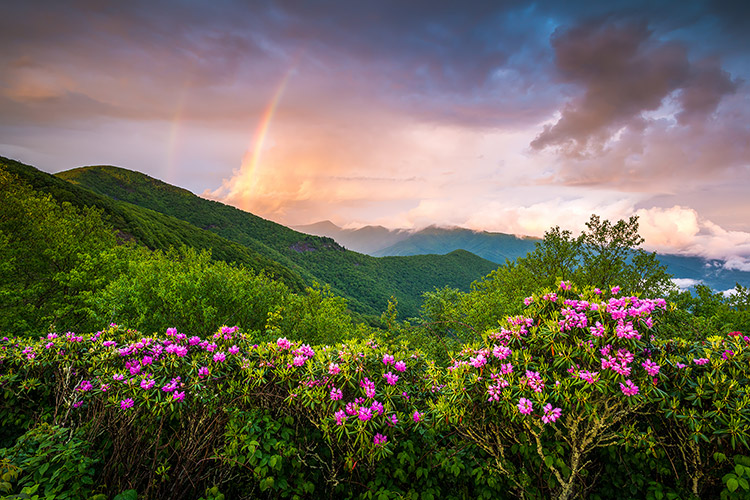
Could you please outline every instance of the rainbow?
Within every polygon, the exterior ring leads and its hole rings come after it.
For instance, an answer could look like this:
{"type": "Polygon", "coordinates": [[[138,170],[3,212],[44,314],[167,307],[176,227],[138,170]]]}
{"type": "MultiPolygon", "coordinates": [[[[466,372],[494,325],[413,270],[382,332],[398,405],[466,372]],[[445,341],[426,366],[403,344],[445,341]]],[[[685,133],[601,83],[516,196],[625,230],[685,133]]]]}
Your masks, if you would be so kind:
{"type": "Polygon", "coordinates": [[[183,85],[179,95],[175,112],[171,121],[169,136],[167,143],[167,164],[166,177],[165,181],[170,182],[176,181],[176,174],[178,169],[179,153],[179,142],[181,135],[181,125],[185,104],[191,83],[190,81],[186,81],[183,85]]]}
{"type": "Polygon", "coordinates": [[[242,163],[241,172],[246,173],[244,177],[250,179],[249,192],[253,193],[257,180],[255,174],[260,163],[263,146],[269,131],[270,125],[293,69],[293,66],[286,73],[277,87],[271,99],[265,109],[253,137],[252,150],[248,149],[248,153],[252,151],[248,158],[247,152],[242,163]]]}

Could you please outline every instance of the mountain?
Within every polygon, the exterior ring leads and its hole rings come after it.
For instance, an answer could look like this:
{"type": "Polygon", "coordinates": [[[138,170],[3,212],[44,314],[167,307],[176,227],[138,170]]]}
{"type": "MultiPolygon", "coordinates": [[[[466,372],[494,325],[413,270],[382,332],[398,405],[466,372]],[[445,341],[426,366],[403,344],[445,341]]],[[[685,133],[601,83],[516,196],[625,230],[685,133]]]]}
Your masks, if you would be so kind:
{"type": "Polygon", "coordinates": [[[474,231],[462,228],[444,228],[432,226],[411,234],[408,238],[372,253],[376,256],[395,255],[402,256],[429,253],[443,254],[458,249],[464,249],[491,261],[501,264],[507,259],[511,261],[526,254],[534,249],[535,243],[541,240],[534,238],[524,238],[502,233],[497,233],[482,231],[474,231]]]}
{"type": "MultiPolygon", "coordinates": [[[[382,226],[366,226],[356,229],[344,229],[329,221],[323,221],[312,224],[292,227],[297,231],[308,234],[329,237],[333,239],[347,249],[366,254],[376,256],[379,250],[393,245],[410,237],[412,231],[400,229],[388,229],[382,226]]],[[[396,253],[386,254],[387,255],[402,255],[396,253]]],[[[421,252],[425,253],[438,253],[436,252],[421,252]]],[[[413,253],[408,255],[417,255],[413,253]]]]}
{"type": "Polygon", "coordinates": [[[200,231],[220,237],[225,241],[241,245],[269,259],[299,276],[308,284],[315,282],[329,284],[334,292],[348,299],[351,308],[360,313],[374,315],[384,311],[391,296],[397,298],[401,315],[412,316],[417,314],[423,292],[446,286],[467,290],[472,282],[484,276],[496,268],[497,264],[460,249],[443,255],[400,256],[377,258],[347,250],[332,239],[302,233],[219,202],[203,199],[186,190],[168,184],[141,173],[113,166],[93,166],[78,168],[56,174],[57,180],[106,198],[113,202],[136,209],[148,209],[148,213],[157,213],[188,224],[200,231]]]}
{"type": "MultiPolygon", "coordinates": [[[[462,249],[498,264],[504,264],[507,259],[511,261],[532,251],[539,239],[482,231],[474,231],[463,228],[445,228],[433,226],[418,231],[398,230],[390,230],[377,226],[366,226],[358,230],[343,229],[328,221],[298,227],[301,231],[330,237],[340,243],[347,241],[346,246],[376,256],[408,256],[426,254],[445,254],[458,249],[462,249]],[[376,233],[379,237],[368,237],[376,233]]],[[[669,254],[658,254],[657,258],[675,278],[675,282],[682,288],[689,288],[700,283],[718,291],[726,291],[734,288],[737,283],[746,286],[750,286],[750,272],[725,268],[721,260],[709,260],[701,257],[669,254]]]]}
{"type": "Polygon", "coordinates": [[[190,246],[200,250],[211,250],[214,259],[238,263],[256,272],[264,272],[282,281],[293,290],[303,290],[306,281],[299,273],[269,257],[270,249],[261,247],[251,248],[226,239],[214,233],[200,228],[174,217],[104,196],[41,171],[31,166],[0,156],[0,168],[10,172],[37,191],[49,194],[59,202],[67,202],[79,207],[95,207],[101,210],[123,240],[134,240],[152,249],[166,250],[171,247],[190,246]]]}

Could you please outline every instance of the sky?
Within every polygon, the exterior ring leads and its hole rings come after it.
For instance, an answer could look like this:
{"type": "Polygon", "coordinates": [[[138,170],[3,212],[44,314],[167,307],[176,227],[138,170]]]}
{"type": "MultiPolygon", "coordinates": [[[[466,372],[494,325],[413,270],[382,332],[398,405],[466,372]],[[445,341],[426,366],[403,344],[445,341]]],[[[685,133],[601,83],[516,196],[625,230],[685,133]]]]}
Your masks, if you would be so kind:
{"type": "Polygon", "coordinates": [[[432,224],[535,236],[556,225],[578,233],[593,212],[613,222],[637,214],[646,249],[723,259],[728,268],[750,270],[750,2],[740,1],[402,1],[123,1],[6,2],[0,21],[0,153],[52,173],[86,165],[115,165],[141,172],[286,225],[300,225],[327,219],[347,228],[377,223],[392,228],[421,228],[432,224]]]}

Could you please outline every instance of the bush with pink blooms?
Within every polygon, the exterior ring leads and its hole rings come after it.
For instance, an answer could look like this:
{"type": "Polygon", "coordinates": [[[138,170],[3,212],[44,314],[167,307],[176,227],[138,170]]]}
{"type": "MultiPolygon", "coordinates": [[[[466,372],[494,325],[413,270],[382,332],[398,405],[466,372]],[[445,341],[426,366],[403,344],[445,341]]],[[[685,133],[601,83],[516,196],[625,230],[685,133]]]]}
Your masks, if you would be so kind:
{"type": "Polygon", "coordinates": [[[659,320],[671,311],[664,300],[620,295],[616,288],[579,290],[567,281],[526,298],[520,315],[509,317],[440,364],[398,337],[409,325],[391,322],[388,331],[373,331],[369,339],[326,345],[310,345],[279,330],[276,342],[260,342],[232,326],[205,337],[170,329],[159,335],[146,335],[114,325],[93,335],[49,334],[36,340],[8,338],[0,340],[0,466],[2,495],[31,490],[57,498],[112,498],[122,492],[135,491],[139,498],[194,498],[224,494],[232,498],[609,498],[623,495],[648,498],[683,498],[734,494],[744,489],[744,472],[729,482],[730,458],[748,455],[750,339],[740,334],[710,336],[698,342],[659,337],[659,320]],[[88,466],[79,474],[56,474],[50,469],[70,463],[70,452],[88,466]],[[37,437],[50,429],[59,437],[69,432],[77,446],[67,451],[64,438],[51,444],[37,437]],[[42,455],[53,465],[40,472],[42,455]]]}

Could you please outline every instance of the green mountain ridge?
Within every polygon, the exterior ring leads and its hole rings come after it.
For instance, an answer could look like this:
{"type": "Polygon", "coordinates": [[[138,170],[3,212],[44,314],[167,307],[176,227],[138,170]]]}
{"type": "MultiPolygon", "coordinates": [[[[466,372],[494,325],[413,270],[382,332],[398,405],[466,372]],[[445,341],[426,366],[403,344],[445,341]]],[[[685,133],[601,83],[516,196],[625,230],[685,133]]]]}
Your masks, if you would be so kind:
{"type": "Polygon", "coordinates": [[[300,290],[304,288],[305,281],[300,274],[264,255],[257,250],[228,240],[212,232],[203,230],[177,218],[98,194],[81,186],[73,184],[20,162],[0,156],[0,168],[12,173],[38,191],[49,194],[59,202],[68,202],[77,207],[92,206],[102,210],[123,240],[134,240],[152,249],[166,250],[170,247],[185,245],[201,250],[211,250],[214,259],[241,264],[256,272],[264,272],[284,282],[293,290],[300,290]]]}
{"type": "Polygon", "coordinates": [[[149,210],[187,223],[199,230],[221,237],[225,241],[244,246],[273,261],[310,284],[314,282],[329,284],[334,292],[348,299],[353,310],[360,313],[375,315],[384,310],[391,296],[398,300],[400,312],[407,316],[417,315],[422,293],[446,286],[467,290],[471,283],[497,268],[496,264],[461,249],[446,255],[427,255],[377,258],[347,250],[330,238],[307,235],[233,207],[199,197],[184,189],[173,186],[144,174],[118,167],[106,166],[91,166],[78,168],[56,174],[57,179],[125,205],[149,210]]]}

